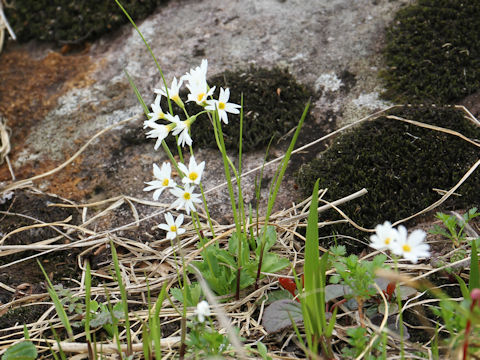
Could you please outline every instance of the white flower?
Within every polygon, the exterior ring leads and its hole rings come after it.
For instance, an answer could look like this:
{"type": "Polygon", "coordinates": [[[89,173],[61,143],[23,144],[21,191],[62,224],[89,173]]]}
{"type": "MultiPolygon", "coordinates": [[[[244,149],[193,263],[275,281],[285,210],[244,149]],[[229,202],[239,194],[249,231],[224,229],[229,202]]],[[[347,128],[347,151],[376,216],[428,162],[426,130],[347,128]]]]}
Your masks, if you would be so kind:
{"type": "Polygon", "coordinates": [[[209,89],[207,84],[205,81],[205,83],[197,86],[193,86],[187,85],[187,88],[190,90],[190,94],[188,94],[188,98],[187,102],[194,101],[199,105],[204,107],[206,103],[209,96],[213,95],[214,92],[216,87],[215,86],[209,89]]]}
{"type": "Polygon", "coordinates": [[[369,246],[377,250],[382,250],[391,249],[394,242],[396,242],[398,237],[398,231],[392,227],[390,222],[385,221],[383,225],[379,224],[375,228],[376,233],[370,237],[371,242],[369,246]]]}
{"type": "Polygon", "coordinates": [[[178,139],[178,145],[181,145],[182,147],[186,144],[189,146],[193,145],[192,144],[192,140],[189,134],[190,125],[191,123],[189,119],[182,121],[179,119],[178,115],[168,117],[169,113],[165,116],[176,125],[173,131],[173,135],[180,135],[178,139]]]}
{"type": "Polygon", "coordinates": [[[146,183],[148,186],[143,189],[143,191],[148,191],[155,190],[153,194],[153,199],[156,201],[164,190],[167,188],[174,187],[177,185],[171,178],[171,168],[170,163],[164,162],[161,169],[155,164],[153,164],[153,169],[154,177],[158,180],[154,180],[146,183]]]}
{"type": "Polygon", "coordinates": [[[187,168],[183,163],[179,163],[178,165],[180,169],[184,174],[185,175],[182,179],[183,184],[184,183],[188,183],[199,184],[201,180],[201,178],[205,165],[205,161],[204,161],[197,165],[197,164],[193,155],[191,155],[189,162],[189,166],[187,170],[187,168]]]}
{"type": "Polygon", "coordinates": [[[422,257],[429,257],[430,255],[429,249],[430,249],[429,245],[424,242],[426,235],[424,231],[418,229],[413,231],[407,238],[407,229],[403,226],[398,226],[398,237],[397,241],[392,244],[391,251],[395,254],[401,256],[407,260],[411,261],[413,263],[417,263],[418,259],[422,257]]]}
{"type": "Polygon", "coordinates": [[[194,69],[191,69],[189,74],[188,71],[183,77],[182,75],[181,80],[184,80],[188,82],[190,87],[191,86],[196,87],[201,85],[206,82],[206,76],[208,65],[208,61],[207,59],[203,59],[201,63],[201,65],[194,69]]]}
{"type": "MultiPolygon", "coordinates": [[[[183,103],[179,96],[179,90],[183,82],[183,81],[182,77],[178,83],[176,77],[174,77],[170,88],[168,88],[168,95],[170,98],[172,100],[178,105],[183,108],[183,103]]],[[[154,92],[160,94],[164,96],[168,96],[164,86],[163,88],[159,89],[154,89],[154,92]]]]}
{"type": "Polygon", "coordinates": [[[165,114],[162,110],[160,104],[161,99],[161,95],[159,94],[158,94],[154,102],[154,104],[151,104],[152,112],[148,114],[149,118],[149,121],[152,121],[161,120],[165,118],[165,114]]]}
{"type": "Polygon", "coordinates": [[[190,187],[190,184],[186,184],[183,189],[177,187],[169,191],[178,198],[172,203],[172,207],[174,207],[178,210],[181,209],[185,209],[186,213],[190,215],[190,211],[195,211],[194,203],[201,203],[200,196],[199,194],[193,194],[194,187],[190,187]]]}
{"type": "Polygon", "coordinates": [[[241,112],[237,109],[241,107],[236,104],[232,103],[228,103],[229,98],[230,94],[230,90],[228,88],[226,89],[220,88],[219,100],[207,100],[208,105],[204,108],[207,110],[217,110],[220,118],[225,124],[228,124],[228,120],[227,113],[238,114],[241,112]]]}
{"type": "Polygon", "coordinates": [[[184,215],[182,214],[179,215],[175,221],[171,213],[167,213],[166,212],[165,217],[166,224],[159,224],[158,227],[163,230],[167,231],[166,239],[172,240],[178,235],[184,234],[186,230],[180,227],[182,224],[184,219],[184,215]]]}
{"type": "Polygon", "coordinates": [[[215,85],[213,88],[209,89],[207,83],[206,76],[208,65],[208,61],[205,59],[203,59],[201,65],[194,69],[191,69],[190,72],[180,78],[188,82],[187,87],[189,89],[190,93],[187,101],[192,101],[196,102],[199,106],[205,106],[207,98],[212,95],[215,89],[215,85]]]}
{"type": "Polygon", "coordinates": [[[199,321],[202,323],[205,321],[205,317],[210,316],[211,314],[209,305],[207,301],[204,300],[199,303],[198,303],[196,308],[195,313],[197,316],[199,321]]]}
{"type": "Polygon", "coordinates": [[[157,150],[161,144],[163,140],[167,137],[173,126],[170,124],[168,125],[158,124],[153,121],[149,120],[144,122],[144,128],[149,127],[153,129],[151,130],[146,133],[148,139],[149,138],[157,138],[157,140],[154,146],[154,149],[157,150]]]}

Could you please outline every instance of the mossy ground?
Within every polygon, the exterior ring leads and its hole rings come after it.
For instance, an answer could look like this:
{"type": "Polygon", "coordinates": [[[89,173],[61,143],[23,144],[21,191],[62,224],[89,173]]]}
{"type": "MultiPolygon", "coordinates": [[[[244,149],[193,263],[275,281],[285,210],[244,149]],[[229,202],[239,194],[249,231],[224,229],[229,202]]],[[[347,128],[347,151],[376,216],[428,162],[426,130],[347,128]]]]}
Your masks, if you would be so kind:
{"type": "MultiPolygon", "coordinates": [[[[311,89],[296,82],[293,76],[286,70],[278,68],[269,69],[252,67],[247,70],[227,71],[208,78],[208,85],[216,87],[214,98],[218,98],[220,87],[231,88],[230,102],[240,104],[242,93],[244,110],[243,127],[243,150],[247,151],[267,145],[272,137],[278,139],[297,125],[306,105],[313,93],[311,89]]],[[[195,145],[202,148],[209,147],[217,148],[212,125],[207,116],[203,115],[198,117],[192,127],[192,137],[195,145]]],[[[229,124],[222,127],[226,147],[230,149],[238,149],[240,129],[239,115],[229,114],[229,124]]],[[[194,103],[186,103],[188,114],[193,115],[202,109],[194,103]]],[[[182,99],[187,99],[187,89],[180,93],[182,99]]],[[[162,109],[168,109],[167,102],[163,98],[162,109]]],[[[174,108],[174,114],[180,114],[183,112],[178,108],[174,108]]],[[[174,145],[172,140],[169,145],[174,145]]]]}
{"type": "Polygon", "coordinates": [[[459,0],[419,0],[417,4],[408,6],[399,11],[387,32],[387,44],[384,50],[384,55],[387,68],[382,74],[387,90],[384,94],[385,98],[401,103],[436,103],[440,104],[453,103],[467,96],[480,89],[480,38],[478,30],[480,26],[480,0],[463,1],[459,0]]]}
{"type": "MultiPolygon", "coordinates": [[[[375,120],[363,123],[354,130],[338,137],[331,146],[316,159],[302,167],[295,177],[305,195],[310,195],[316,179],[320,178],[320,187],[329,189],[325,200],[333,201],[355,192],[365,187],[368,191],[367,195],[341,206],[342,210],[356,222],[365,227],[372,228],[380,222],[400,220],[425,208],[441,197],[433,188],[448,190],[454,186],[478,159],[479,149],[457,137],[382,117],[375,120]]],[[[464,113],[451,107],[432,107],[408,107],[391,111],[392,115],[452,129],[474,139],[480,139],[480,129],[463,117],[464,113]]],[[[447,201],[446,206],[463,208],[476,205],[480,202],[480,184],[477,170],[456,192],[462,195],[447,201]]],[[[323,228],[323,235],[331,235],[334,230],[341,234],[357,236],[361,238],[366,235],[346,226],[323,228]]],[[[340,218],[332,211],[321,215],[322,220],[340,218]]]]}
{"type": "MultiPolygon", "coordinates": [[[[103,34],[117,28],[128,21],[114,0],[94,0],[80,1],[58,0],[53,1],[47,0],[12,0],[5,8],[6,15],[17,36],[18,40],[22,42],[34,39],[38,40],[72,44],[98,37],[103,34]]],[[[140,20],[151,14],[157,6],[169,0],[121,0],[122,4],[134,20],[140,20]]]]}

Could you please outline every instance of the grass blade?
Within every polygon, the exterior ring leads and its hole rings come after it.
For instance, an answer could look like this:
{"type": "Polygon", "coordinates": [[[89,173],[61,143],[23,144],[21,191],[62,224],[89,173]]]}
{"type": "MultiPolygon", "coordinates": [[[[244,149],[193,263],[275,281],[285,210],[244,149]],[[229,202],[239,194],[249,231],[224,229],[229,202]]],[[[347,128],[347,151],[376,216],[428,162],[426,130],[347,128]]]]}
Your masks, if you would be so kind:
{"type": "Polygon", "coordinates": [[[471,291],[475,288],[480,288],[480,277],[479,262],[477,250],[476,242],[474,239],[471,243],[471,256],[470,269],[469,290],[471,291]]]}
{"type": "Polygon", "coordinates": [[[115,270],[118,285],[120,289],[121,297],[123,305],[127,341],[127,355],[131,355],[132,353],[131,332],[129,318],[128,304],[126,291],[122,279],[119,265],[118,256],[113,241],[110,241],[111,250],[112,254],[112,258],[115,270]]]}
{"type": "Polygon", "coordinates": [[[47,290],[53,302],[57,313],[70,338],[73,339],[73,332],[67,315],[62,303],[61,302],[48,276],[40,262],[40,261],[36,260],[43,273],[46,280],[48,284],[47,290]]]}

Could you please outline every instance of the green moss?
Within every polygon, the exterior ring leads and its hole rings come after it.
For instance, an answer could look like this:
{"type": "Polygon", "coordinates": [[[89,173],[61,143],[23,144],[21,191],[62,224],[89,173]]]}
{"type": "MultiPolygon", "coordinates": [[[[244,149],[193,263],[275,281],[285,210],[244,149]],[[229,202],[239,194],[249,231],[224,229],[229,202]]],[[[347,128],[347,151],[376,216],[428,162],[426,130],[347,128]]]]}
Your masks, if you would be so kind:
{"type": "MultiPolygon", "coordinates": [[[[93,0],[81,1],[59,0],[11,0],[11,6],[5,7],[6,15],[18,38],[21,42],[33,39],[63,43],[77,43],[89,39],[95,38],[118,27],[123,24],[129,22],[114,0],[93,0]]],[[[165,0],[121,0],[122,4],[134,20],[138,21],[151,14],[157,5],[168,2],[165,0]]]]}
{"type": "Polygon", "coordinates": [[[445,103],[453,103],[471,94],[480,88],[480,34],[478,30],[480,26],[480,0],[463,1],[457,0],[419,0],[417,4],[408,6],[399,11],[387,32],[387,44],[384,51],[385,60],[387,68],[382,74],[387,90],[384,95],[387,99],[402,103],[406,102],[445,103]]]}
{"type": "MultiPolygon", "coordinates": [[[[448,190],[456,184],[464,174],[478,159],[480,149],[456,137],[383,117],[376,120],[363,123],[354,130],[338,137],[329,149],[323,152],[320,157],[303,166],[296,175],[297,182],[306,195],[310,194],[316,179],[320,177],[320,188],[329,188],[325,200],[332,201],[344,197],[365,187],[368,191],[367,195],[341,206],[342,210],[356,222],[365,227],[372,228],[386,220],[393,221],[401,219],[420,211],[441,197],[433,188],[448,190]]],[[[433,107],[414,107],[394,110],[390,113],[406,118],[455,130],[473,139],[480,139],[480,129],[464,118],[463,113],[450,107],[437,108],[433,107]]],[[[445,205],[456,207],[468,207],[480,203],[480,192],[479,171],[477,170],[456,192],[463,195],[449,200],[445,205]]],[[[364,237],[366,234],[355,231],[350,227],[324,227],[324,233],[329,235],[335,230],[342,234],[364,237]]],[[[340,218],[334,211],[320,215],[323,220],[340,218]]]]}
{"type": "MultiPolygon", "coordinates": [[[[207,81],[210,86],[216,86],[214,98],[218,98],[220,87],[230,88],[230,102],[240,104],[242,92],[244,99],[243,150],[247,151],[268,144],[272,136],[277,139],[296,126],[313,91],[298,83],[288,71],[279,68],[269,69],[252,67],[246,70],[224,72],[209,78],[207,81]]],[[[192,126],[193,146],[217,148],[214,136],[213,128],[207,116],[200,116],[192,126]]],[[[222,127],[227,148],[238,149],[239,129],[239,115],[229,115],[229,124],[222,127]]],[[[186,107],[190,116],[202,109],[194,103],[187,103],[186,107]]],[[[180,93],[182,99],[187,99],[187,89],[180,93]]],[[[169,109],[164,98],[162,102],[162,109],[169,109]]],[[[174,108],[174,114],[180,114],[183,112],[178,108],[174,108]]],[[[175,145],[170,136],[167,140],[170,146],[175,145]]]]}

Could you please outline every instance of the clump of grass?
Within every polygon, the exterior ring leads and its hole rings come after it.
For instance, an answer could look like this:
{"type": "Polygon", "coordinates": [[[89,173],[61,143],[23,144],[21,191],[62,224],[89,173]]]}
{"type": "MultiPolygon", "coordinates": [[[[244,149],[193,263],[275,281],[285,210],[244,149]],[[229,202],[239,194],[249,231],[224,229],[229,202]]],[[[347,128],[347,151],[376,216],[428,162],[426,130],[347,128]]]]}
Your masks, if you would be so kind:
{"type": "MultiPolygon", "coordinates": [[[[478,148],[454,136],[383,117],[363,123],[353,131],[343,134],[318,158],[303,166],[296,175],[296,179],[306,196],[318,178],[320,178],[320,187],[329,189],[325,199],[331,201],[355,192],[364,187],[368,190],[368,194],[341,207],[354,221],[363,226],[371,228],[387,219],[401,219],[420,211],[439,199],[441,195],[432,189],[450,190],[478,159],[478,148]]],[[[458,131],[468,137],[475,139],[480,138],[480,130],[463,117],[463,113],[451,107],[413,107],[392,110],[390,114],[458,131]]],[[[480,186],[477,176],[473,175],[456,191],[463,196],[454,197],[448,202],[448,206],[467,207],[478,204],[480,197],[480,186]]],[[[347,226],[336,227],[339,233],[356,236],[358,232],[347,226]]],[[[332,211],[322,218],[329,219],[339,217],[332,211]]],[[[327,231],[331,234],[333,228],[329,227],[327,231]]]]}
{"type": "Polygon", "coordinates": [[[382,75],[384,79],[387,90],[384,94],[385,98],[398,102],[453,103],[471,94],[480,88],[480,39],[477,31],[471,31],[480,27],[480,1],[434,0],[419,0],[417,4],[407,6],[398,12],[387,31],[387,44],[384,51],[385,60],[387,67],[382,75]]]}

